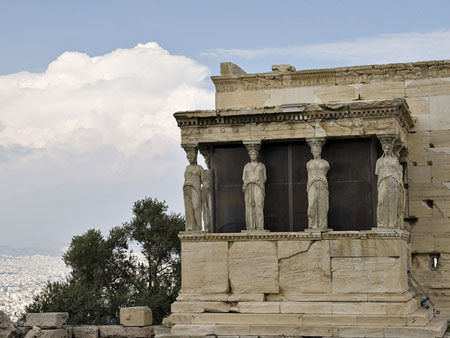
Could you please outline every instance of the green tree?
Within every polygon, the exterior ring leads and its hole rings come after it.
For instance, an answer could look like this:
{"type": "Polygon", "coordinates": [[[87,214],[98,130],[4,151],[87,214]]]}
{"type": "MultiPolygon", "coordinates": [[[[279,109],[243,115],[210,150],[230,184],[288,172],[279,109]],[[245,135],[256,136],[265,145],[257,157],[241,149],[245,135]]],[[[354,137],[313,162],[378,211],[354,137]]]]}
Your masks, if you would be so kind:
{"type": "Polygon", "coordinates": [[[89,230],[83,235],[74,237],[68,250],[63,256],[64,262],[72,268],[72,272],[66,282],[47,283],[43,290],[26,309],[26,312],[48,312],[63,311],[68,312],[71,324],[103,324],[115,319],[118,315],[120,308],[134,302],[137,294],[136,285],[136,277],[137,265],[134,257],[128,255],[128,243],[127,234],[121,226],[110,230],[109,236],[105,239],[99,230],[89,230]]]}
{"type": "Polygon", "coordinates": [[[147,305],[152,309],[154,318],[156,322],[160,323],[164,317],[170,312],[170,304],[175,301],[180,288],[181,278],[181,268],[180,257],[181,245],[177,234],[184,229],[184,219],[180,214],[170,213],[167,212],[168,208],[165,202],[161,202],[156,199],[146,198],[136,202],[133,207],[133,219],[125,225],[131,239],[135,241],[141,246],[143,255],[147,261],[139,266],[141,288],[137,303],[140,305],[147,305]]]}
{"type": "Polygon", "coordinates": [[[135,202],[133,209],[133,217],[131,221],[119,227],[111,228],[107,239],[97,230],[89,230],[82,235],[73,237],[70,247],[63,257],[64,262],[73,269],[67,281],[46,284],[42,292],[35,297],[30,305],[26,307],[26,312],[69,312],[69,324],[106,324],[117,319],[121,307],[147,305],[153,310],[154,324],[159,324],[170,311],[170,304],[176,300],[180,286],[180,242],[177,235],[184,227],[184,219],[178,214],[168,213],[166,204],[155,199],[147,198],[135,202]],[[141,247],[146,262],[137,262],[136,256],[129,253],[129,239],[136,241],[141,247]]]}

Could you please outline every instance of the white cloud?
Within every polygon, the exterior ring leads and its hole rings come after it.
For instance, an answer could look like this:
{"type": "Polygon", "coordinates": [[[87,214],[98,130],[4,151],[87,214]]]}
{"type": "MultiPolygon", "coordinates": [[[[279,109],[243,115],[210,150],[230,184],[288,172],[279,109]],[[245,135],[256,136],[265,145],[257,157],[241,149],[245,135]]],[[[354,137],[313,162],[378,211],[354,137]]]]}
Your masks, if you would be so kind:
{"type": "MultiPolygon", "coordinates": [[[[181,195],[180,188],[185,160],[180,145],[179,132],[173,117],[174,111],[214,108],[214,94],[203,87],[209,72],[207,68],[186,57],[172,55],[155,43],[147,43],[128,49],[119,49],[105,55],[93,57],[77,52],[66,52],[50,64],[44,73],[21,72],[0,77],[0,224],[9,226],[2,234],[3,240],[18,238],[42,239],[56,233],[64,235],[61,225],[69,235],[77,234],[89,227],[115,220],[113,224],[103,224],[109,227],[125,222],[117,208],[117,203],[130,212],[132,202],[146,195],[167,200],[172,208],[181,212],[181,195]]],[[[67,244],[63,241],[57,245],[67,244]]]]}
{"type": "Polygon", "coordinates": [[[338,61],[348,65],[363,64],[372,64],[402,62],[410,62],[424,60],[450,59],[450,30],[443,30],[434,32],[422,33],[385,34],[374,37],[362,38],[346,41],[279,48],[243,49],[213,49],[203,53],[205,56],[225,58],[239,58],[252,59],[266,57],[288,57],[292,59],[316,59],[321,60],[338,61]]]}

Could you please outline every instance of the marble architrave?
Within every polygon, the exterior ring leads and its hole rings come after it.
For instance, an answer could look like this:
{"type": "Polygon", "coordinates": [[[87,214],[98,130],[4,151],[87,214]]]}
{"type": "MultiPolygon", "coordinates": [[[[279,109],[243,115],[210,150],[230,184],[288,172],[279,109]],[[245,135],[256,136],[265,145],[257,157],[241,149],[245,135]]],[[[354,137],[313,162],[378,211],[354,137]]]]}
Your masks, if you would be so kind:
{"type": "Polygon", "coordinates": [[[325,138],[311,138],[306,140],[311,148],[311,152],[314,157],[306,164],[308,175],[307,187],[308,203],[308,208],[307,212],[308,218],[308,228],[311,229],[326,230],[328,227],[329,193],[327,177],[326,176],[330,166],[328,162],[320,157],[325,138]]]}
{"type": "Polygon", "coordinates": [[[193,146],[185,146],[184,148],[186,152],[189,163],[185,170],[184,177],[185,179],[183,187],[183,192],[185,209],[186,225],[186,231],[202,232],[202,221],[201,216],[202,212],[201,186],[204,179],[204,170],[201,166],[197,164],[197,147],[193,146]]]}
{"type": "Polygon", "coordinates": [[[246,229],[249,230],[255,230],[260,231],[264,230],[264,205],[265,193],[266,171],[265,165],[257,160],[258,159],[260,144],[254,143],[246,145],[249,155],[251,161],[244,166],[243,175],[243,187],[242,187],[245,197],[245,207],[246,229]]]}

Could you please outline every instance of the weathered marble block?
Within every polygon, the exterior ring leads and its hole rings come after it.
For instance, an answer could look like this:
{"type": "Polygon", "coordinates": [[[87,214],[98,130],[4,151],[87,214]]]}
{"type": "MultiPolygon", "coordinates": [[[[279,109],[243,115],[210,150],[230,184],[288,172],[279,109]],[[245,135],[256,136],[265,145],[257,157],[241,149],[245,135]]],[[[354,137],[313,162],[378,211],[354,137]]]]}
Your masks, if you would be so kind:
{"type": "Polygon", "coordinates": [[[100,337],[104,337],[113,338],[117,337],[138,338],[145,338],[154,336],[154,326],[136,327],[126,327],[119,325],[104,325],[100,327],[100,337]]]}
{"type": "Polygon", "coordinates": [[[401,270],[402,265],[399,258],[385,257],[354,257],[350,258],[333,258],[331,262],[332,272],[332,293],[400,293],[408,290],[406,266],[401,270]]]}
{"type": "Polygon", "coordinates": [[[228,272],[228,242],[224,241],[218,241],[214,242],[182,242],[182,282],[181,293],[196,293],[203,294],[226,293],[229,291],[228,272]]]}
{"type": "Polygon", "coordinates": [[[124,326],[134,326],[139,327],[151,325],[153,319],[152,315],[152,311],[149,307],[145,306],[137,307],[121,308],[120,311],[120,324],[124,326]]]}
{"type": "Polygon", "coordinates": [[[229,275],[232,293],[279,293],[278,269],[277,243],[273,241],[249,241],[247,242],[233,242],[229,250],[229,275]]]}
{"type": "Polygon", "coordinates": [[[99,335],[99,326],[91,325],[87,326],[75,326],[72,331],[73,333],[73,338],[97,338],[99,335]]]}
{"type": "Polygon", "coordinates": [[[69,318],[69,314],[65,312],[56,312],[52,313],[48,312],[49,313],[26,313],[26,319],[25,326],[44,328],[62,328],[69,318]]]}
{"type": "Polygon", "coordinates": [[[289,298],[288,294],[316,294],[331,293],[330,247],[329,241],[320,241],[312,242],[309,247],[309,242],[283,241],[279,241],[279,248],[280,258],[279,263],[280,285],[280,291],[289,298]]]}

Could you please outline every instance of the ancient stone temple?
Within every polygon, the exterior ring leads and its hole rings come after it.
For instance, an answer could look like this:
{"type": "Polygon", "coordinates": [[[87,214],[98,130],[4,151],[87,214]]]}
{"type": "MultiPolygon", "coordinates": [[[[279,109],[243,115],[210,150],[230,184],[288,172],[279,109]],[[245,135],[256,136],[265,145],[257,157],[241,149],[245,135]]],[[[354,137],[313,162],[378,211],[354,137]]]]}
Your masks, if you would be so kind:
{"type": "Polygon", "coordinates": [[[212,77],[216,90],[216,110],[175,112],[188,162],[183,190],[186,209],[186,231],[180,234],[182,245],[182,288],[168,321],[172,335],[347,337],[442,337],[447,326],[445,315],[450,311],[450,61],[382,65],[303,71],[297,71],[291,65],[275,65],[269,73],[248,74],[232,63],[221,63],[221,75],[212,77]],[[199,152],[204,156],[208,168],[203,168],[196,163],[199,152]]]}

